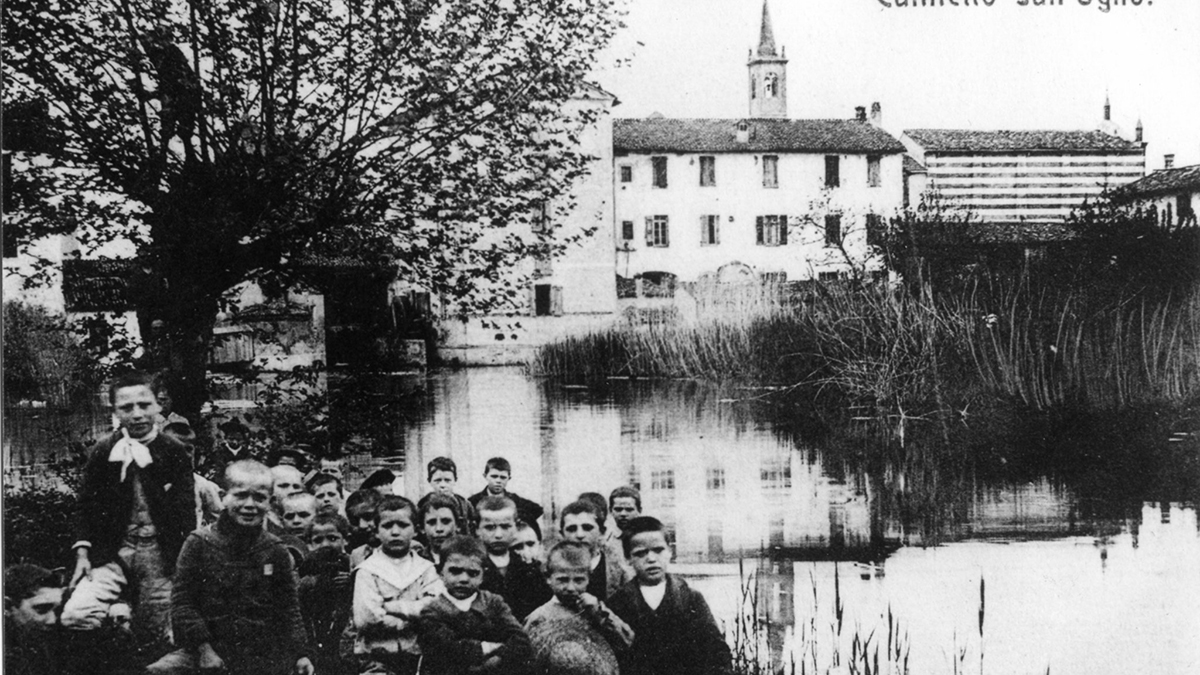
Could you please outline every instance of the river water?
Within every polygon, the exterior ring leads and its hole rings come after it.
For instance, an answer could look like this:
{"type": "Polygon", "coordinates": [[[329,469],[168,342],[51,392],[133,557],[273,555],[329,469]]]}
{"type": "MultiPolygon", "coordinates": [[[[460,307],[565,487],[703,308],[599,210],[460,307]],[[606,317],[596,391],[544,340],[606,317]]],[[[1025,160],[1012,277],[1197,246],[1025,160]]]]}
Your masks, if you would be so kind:
{"type": "MultiPolygon", "coordinates": [[[[705,594],[714,612],[731,633],[748,613],[762,618],[752,643],[761,662],[820,672],[855,672],[855,635],[879,650],[880,670],[900,671],[887,657],[889,634],[913,673],[1200,673],[1200,541],[1195,504],[1195,437],[1148,438],[1181,466],[1154,466],[1139,479],[1118,462],[1108,468],[1104,446],[1071,457],[1091,457],[1097,467],[1062,467],[1038,471],[1036,462],[1007,470],[1005,455],[1020,456],[1020,449],[990,448],[994,466],[984,471],[951,462],[926,462],[911,448],[896,462],[855,461],[845,448],[813,439],[786,412],[754,400],[761,392],[721,392],[695,384],[613,382],[602,390],[562,387],[526,377],[520,369],[500,368],[434,373],[419,388],[391,443],[404,457],[403,491],[412,496],[427,492],[423,467],[433,456],[448,455],[460,466],[459,494],[471,494],[483,488],[482,469],[487,458],[500,454],[514,464],[510,490],[540,502],[554,515],[583,491],[607,492],[629,483],[642,491],[644,513],[658,517],[673,530],[676,571],[705,594]],[[1173,476],[1173,490],[1158,490],[1156,476],[1173,476]]],[[[1165,453],[1146,452],[1157,463],[1165,453]]]]}

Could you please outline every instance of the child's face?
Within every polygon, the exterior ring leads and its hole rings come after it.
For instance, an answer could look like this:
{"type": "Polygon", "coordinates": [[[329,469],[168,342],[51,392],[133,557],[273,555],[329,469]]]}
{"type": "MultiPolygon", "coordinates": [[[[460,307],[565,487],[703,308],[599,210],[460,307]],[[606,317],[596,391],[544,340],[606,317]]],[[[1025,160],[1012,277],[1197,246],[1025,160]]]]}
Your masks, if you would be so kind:
{"type": "Polygon", "coordinates": [[[456,476],[454,472],[448,471],[436,471],[429,480],[434,492],[440,493],[448,495],[452,495],[456,485],[456,476]]]}
{"type": "Polygon", "coordinates": [[[329,482],[320,485],[315,489],[314,494],[319,508],[330,508],[336,511],[340,508],[342,499],[336,483],[329,482]]]}
{"type": "Polygon", "coordinates": [[[303,477],[299,470],[289,465],[278,465],[271,469],[274,480],[274,496],[277,504],[281,504],[286,497],[303,492],[303,477]]]}
{"type": "Polygon", "coordinates": [[[558,556],[553,556],[549,562],[549,569],[547,580],[550,589],[558,600],[563,604],[569,607],[576,605],[581,595],[587,591],[590,570],[586,567],[572,567],[558,556]]]}
{"type": "Polygon", "coordinates": [[[149,386],[143,385],[138,385],[118,388],[114,393],[113,406],[119,425],[128,432],[129,436],[135,438],[142,438],[149,434],[153,429],[161,408],[156,396],[149,386]]]}
{"type": "Polygon", "coordinates": [[[477,535],[490,554],[499,556],[506,554],[513,540],[515,528],[515,509],[503,509],[499,511],[481,511],[477,535]]]}
{"type": "Polygon", "coordinates": [[[325,474],[331,475],[341,480],[343,479],[343,469],[341,460],[320,459],[319,472],[325,474]]]}
{"type": "Polygon", "coordinates": [[[492,494],[497,495],[505,494],[507,484],[510,479],[510,475],[508,471],[493,468],[488,470],[485,476],[487,483],[487,491],[492,494]]]}
{"type": "Polygon", "coordinates": [[[670,557],[670,551],[663,533],[654,531],[635,534],[631,541],[630,550],[630,562],[634,569],[638,582],[644,585],[656,585],[664,580],[666,575],[670,557]]]}
{"type": "Polygon", "coordinates": [[[312,501],[308,499],[301,500],[290,500],[284,504],[283,512],[281,518],[288,533],[302,537],[316,514],[312,506],[312,501]]]}
{"type": "Polygon", "coordinates": [[[340,553],[344,553],[345,541],[335,524],[314,524],[309,532],[309,548],[313,551],[324,549],[330,549],[335,550],[340,553]]]}
{"type": "Polygon", "coordinates": [[[517,528],[512,545],[510,547],[510,553],[514,554],[521,558],[525,563],[531,563],[540,562],[543,552],[542,546],[535,533],[532,528],[528,527],[517,528]]]}
{"type": "Polygon", "coordinates": [[[229,485],[222,499],[223,508],[236,524],[245,527],[261,527],[271,498],[272,490],[272,481],[268,476],[244,474],[235,470],[229,476],[229,485]]]}
{"type": "Polygon", "coordinates": [[[597,552],[602,532],[593,513],[578,513],[566,515],[563,520],[562,531],[564,538],[570,541],[577,541],[586,545],[593,554],[597,552]]]}
{"type": "Polygon", "coordinates": [[[379,523],[376,533],[381,544],[381,548],[386,555],[393,557],[402,557],[408,554],[415,531],[412,514],[408,509],[393,511],[384,511],[379,514],[379,523]]]}
{"type": "Polygon", "coordinates": [[[56,610],[61,603],[64,589],[55,587],[43,587],[36,590],[31,597],[23,599],[13,607],[5,611],[6,615],[19,631],[35,631],[48,630],[54,626],[57,621],[56,610]]]}
{"type": "Polygon", "coordinates": [[[483,571],[481,562],[473,557],[456,554],[452,554],[443,562],[441,576],[448,593],[453,597],[460,600],[468,598],[477,592],[482,582],[483,571]]]}
{"type": "Polygon", "coordinates": [[[375,515],[370,507],[359,507],[348,511],[347,516],[352,528],[357,532],[367,532],[375,530],[375,515]]]}
{"type": "Polygon", "coordinates": [[[423,532],[430,543],[435,545],[443,541],[450,536],[457,534],[457,525],[452,512],[450,508],[436,508],[427,510],[423,524],[423,532]]]}
{"type": "Polygon", "coordinates": [[[628,521],[641,514],[633,497],[619,497],[612,501],[611,511],[614,521],[619,529],[624,530],[628,521]]]}

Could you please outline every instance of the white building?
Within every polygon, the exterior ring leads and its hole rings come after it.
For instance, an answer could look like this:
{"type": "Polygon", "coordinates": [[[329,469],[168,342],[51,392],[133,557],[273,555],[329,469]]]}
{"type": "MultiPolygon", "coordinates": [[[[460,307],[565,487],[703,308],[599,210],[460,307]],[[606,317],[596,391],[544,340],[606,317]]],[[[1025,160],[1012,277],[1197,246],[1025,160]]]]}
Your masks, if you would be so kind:
{"type": "Polygon", "coordinates": [[[748,117],[739,119],[616,119],[613,128],[616,273],[630,289],[632,279],[693,281],[753,276],[774,280],[802,280],[847,274],[853,266],[867,270],[878,269],[867,244],[867,230],[900,208],[903,196],[902,158],[905,146],[880,128],[880,107],[875,103],[869,120],[863,107],[853,119],[788,119],[787,114],[787,55],[776,50],[769,13],[764,3],[759,45],[748,61],[748,117]]]}
{"type": "Polygon", "coordinates": [[[1119,199],[1153,209],[1158,222],[1165,228],[1197,227],[1197,215],[1200,211],[1200,164],[1176,168],[1171,166],[1173,157],[1168,156],[1167,167],[1125,186],[1118,194],[1119,199]]]}

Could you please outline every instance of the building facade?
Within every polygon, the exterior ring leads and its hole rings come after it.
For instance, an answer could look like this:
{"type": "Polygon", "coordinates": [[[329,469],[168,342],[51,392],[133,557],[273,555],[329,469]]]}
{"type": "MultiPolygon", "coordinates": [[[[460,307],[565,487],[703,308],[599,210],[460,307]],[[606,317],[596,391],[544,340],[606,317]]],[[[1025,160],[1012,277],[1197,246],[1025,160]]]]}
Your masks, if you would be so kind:
{"type": "Polygon", "coordinates": [[[880,128],[878,103],[869,120],[864,107],[851,119],[788,119],[787,114],[787,59],[775,46],[769,12],[764,2],[759,44],[747,63],[749,117],[738,119],[672,119],[658,116],[642,119],[616,119],[613,124],[614,200],[614,237],[618,286],[643,289],[637,282],[725,280],[748,277],[781,281],[814,279],[847,274],[854,269],[878,269],[869,248],[867,232],[902,206],[902,144],[880,128]]]}
{"type": "Polygon", "coordinates": [[[1176,168],[1164,168],[1127,185],[1117,193],[1117,198],[1122,201],[1153,209],[1158,223],[1165,228],[1197,227],[1197,214],[1200,210],[1200,164],[1176,168]]]}

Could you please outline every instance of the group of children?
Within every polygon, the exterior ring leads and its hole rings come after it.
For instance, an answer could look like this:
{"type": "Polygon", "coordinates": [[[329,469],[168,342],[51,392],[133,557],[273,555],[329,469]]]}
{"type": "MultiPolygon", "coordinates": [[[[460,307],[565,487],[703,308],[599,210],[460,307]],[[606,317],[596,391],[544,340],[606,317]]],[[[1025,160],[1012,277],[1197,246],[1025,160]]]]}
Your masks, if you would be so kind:
{"type": "Polygon", "coordinates": [[[427,476],[433,489],[416,504],[394,492],[390,484],[369,482],[343,500],[341,464],[326,461],[307,483],[297,467],[283,464],[270,468],[254,460],[232,458],[223,470],[221,509],[214,522],[194,530],[179,547],[170,592],[170,618],[174,649],[146,669],[157,675],[222,670],[232,674],[344,674],[573,673],[655,675],[731,672],[730,651],[703,597],[668,571],[671,554],[662,522],[641,514],[640,495],[631,487],[619,487],[607,498],[588,492],[562,509],[556,524],[561,540],[546,552],[542,550],[541,506],[506,490],[512,467],[504,458],[489,459],[483,473],[488,487],[467,499],[454,493],[458,467],[442,456],[429,463],[427,476]],[[616,531],[605,528],[611,512],[616,531]]]}

